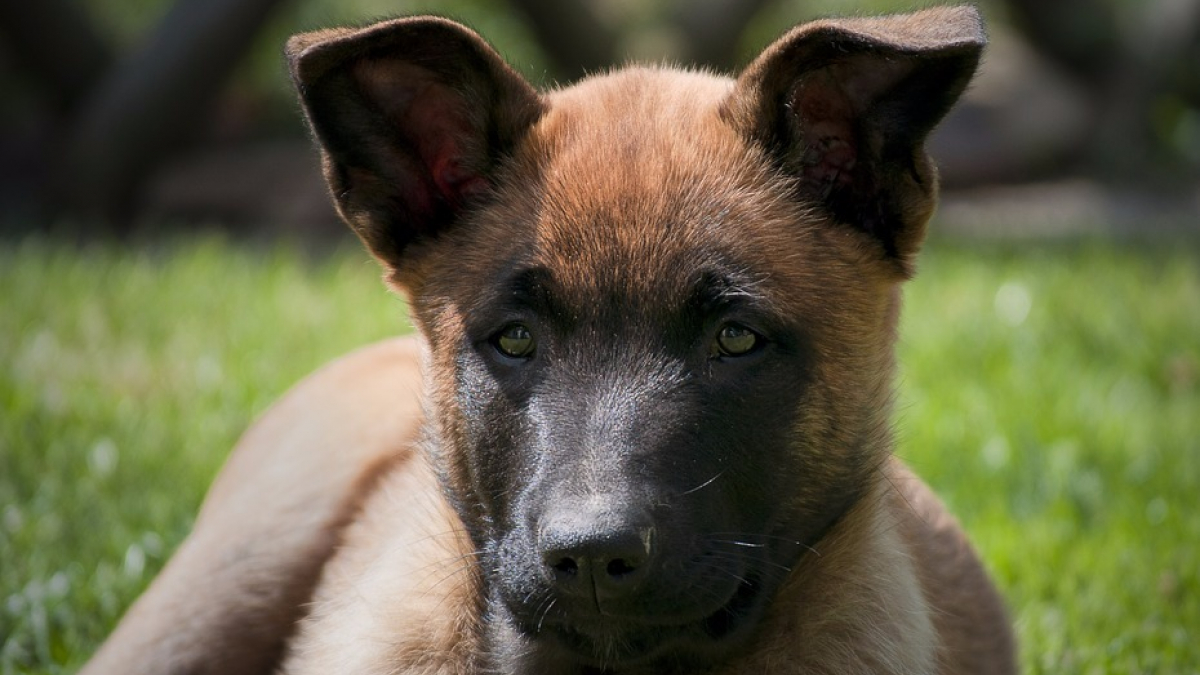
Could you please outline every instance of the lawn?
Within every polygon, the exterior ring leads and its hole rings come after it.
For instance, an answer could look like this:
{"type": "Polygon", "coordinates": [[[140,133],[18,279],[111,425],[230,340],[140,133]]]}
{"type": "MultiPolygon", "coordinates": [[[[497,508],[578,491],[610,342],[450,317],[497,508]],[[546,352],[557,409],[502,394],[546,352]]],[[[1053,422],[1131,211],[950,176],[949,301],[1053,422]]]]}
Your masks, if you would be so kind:
{"type": "MultiPolygon", "coordinates": [[[[1200,673],[1200,366],[1200,246],[1136,247],[1108,243],[940,244],[930,246],[918,277],[909,287],[901,348],[898,452],[931,482],[963,520],[1010,600],[1027,673],[1200,673]]],[[[72,672],[83,662],[185,534],[206,487],[242,428],[295,380],[331,357],[374,339],[407,330],[402,304],[382,291],[376,266],[352,242],[317,254],[294,247],[247,247],[215,237],[147,245],[0,242],[0,674],[72,672]]]]}

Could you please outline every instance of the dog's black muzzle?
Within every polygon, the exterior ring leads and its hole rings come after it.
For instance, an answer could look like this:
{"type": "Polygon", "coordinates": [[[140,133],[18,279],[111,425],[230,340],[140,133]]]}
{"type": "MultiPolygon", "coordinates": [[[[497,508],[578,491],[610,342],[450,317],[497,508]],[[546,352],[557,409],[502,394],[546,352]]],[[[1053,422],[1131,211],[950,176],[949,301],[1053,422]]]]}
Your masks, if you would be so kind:
{"type": "Polygon", "coordinates": [[[500,565],[499,590],[520,631],[537,644],[550,647],[577,663],[604,669],[645,663],[661,659],[677,660],[680,654],[707,656],[727,651],[757,620],[778,575],[763,574],[771,568],[766,547],[744,547],[734,533],[739,525],[721,516],[720,500],[693,495],[686,498],[659,501],[622,494],[545,500],[537,516],[508,537],[500,565]]]}

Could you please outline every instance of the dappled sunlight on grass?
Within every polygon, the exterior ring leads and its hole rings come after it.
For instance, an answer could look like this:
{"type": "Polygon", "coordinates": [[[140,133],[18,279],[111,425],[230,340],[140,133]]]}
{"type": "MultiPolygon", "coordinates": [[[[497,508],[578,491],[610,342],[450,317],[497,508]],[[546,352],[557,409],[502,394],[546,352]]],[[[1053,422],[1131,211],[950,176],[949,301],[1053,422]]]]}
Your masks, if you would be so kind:
{"type": "Polygon", "coordinates": [[[1016,615],[1026,663],[1030,672],[1186,672],[1200,667],[1194,632],[1200,624],[1200,519],[1193,506],[1200,487],[1200,273],[1195,249],[1134,251],[1097,243],[1078,247],[1032,245],[1024,250],[934,247],[908,293],[901,352],[900,453],[927,477],[960,516],[1006,588],[1016,615]]]}
{"type": "MultiPolygon", "coordinates": [[[[1006,592],[1017,623],[1027,673],[1195,672],[1200,669],[1200,518],[1193,503],[1200,486],[1200,264],[1198,248],[1136,249],[1109,244],[963,247],[934,243],[907,291],[897,406],[898,452],[929,480],[962,519],[1006,592]]],[[[0,407],[0,672],[63,673],[79,667],[186,534],[205,489],[241,430],[292,383],[328,359],[370,341],[408,329],[401,303],[383,291],[375,264],[353,244],[314,260],[291,248],[247,250],[215,238],[151,246],[96,245],[79,248],[38,241],[0,247],[0,407]]]]}

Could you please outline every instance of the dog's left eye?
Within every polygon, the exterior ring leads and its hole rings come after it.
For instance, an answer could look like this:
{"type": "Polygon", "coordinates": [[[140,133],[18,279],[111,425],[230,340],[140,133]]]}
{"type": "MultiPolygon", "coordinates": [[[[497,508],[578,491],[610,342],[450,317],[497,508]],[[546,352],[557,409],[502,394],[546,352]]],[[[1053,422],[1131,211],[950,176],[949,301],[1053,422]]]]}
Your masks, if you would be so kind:
{"type": "Polygon", "coordinates": [[[515,323],[508,325],[493,337],[492,342],[496,349],[502,354],[511,358],[527,358],[533,355],[536,348],[536,342],[529,328],[523,324],[515,323]]]}
{"type": "Polygon", "coordinates": [[[746,355],[752,352],[760,345],[761,339],[759,335],[752,330],[742,325],[735,323],[729,323],[722,326],[717,333],[713,346],[713,356],[733,357],[746,355]]]}

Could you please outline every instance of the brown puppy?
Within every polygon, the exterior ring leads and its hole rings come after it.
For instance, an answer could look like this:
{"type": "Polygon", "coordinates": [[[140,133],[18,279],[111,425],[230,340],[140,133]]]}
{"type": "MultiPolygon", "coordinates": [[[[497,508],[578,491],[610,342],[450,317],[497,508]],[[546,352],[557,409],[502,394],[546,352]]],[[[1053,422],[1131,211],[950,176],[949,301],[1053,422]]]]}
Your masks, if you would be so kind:
{"type": "Polygon", "coordinates": [[[542,95],[529,86],[476,34],[444,19],[417,18],[296,36],[287,50],[338,210],[386,267],[388,282],[408,297],[422,340],[380,344],[339,361],[301,384],[246,435],[208,497],[194,532],[84,673],[510,673],[524,675],[722,673],[1005,673],[1014,670],[1012,638],[1001,602],[957,525],[924,486],[890,456],[889,411],[899,284],[910,275],[937,189],[923,140],[968,83],[984,41],[975,10],[947,7],[896,17],[817,22],[798,27],[767,49],[735,80],[665,69],[629,68],[542,95]]]}

